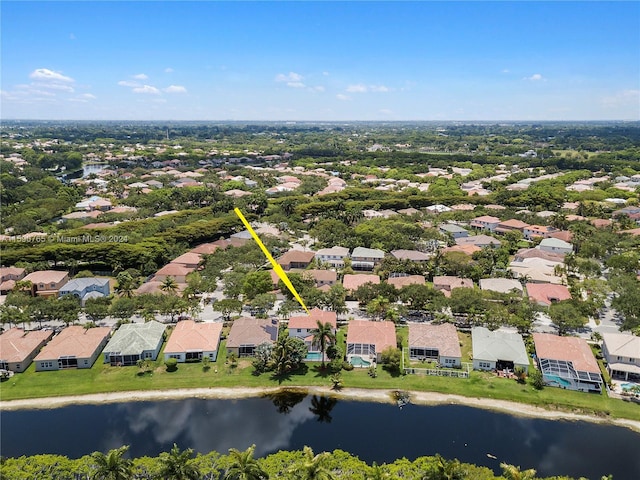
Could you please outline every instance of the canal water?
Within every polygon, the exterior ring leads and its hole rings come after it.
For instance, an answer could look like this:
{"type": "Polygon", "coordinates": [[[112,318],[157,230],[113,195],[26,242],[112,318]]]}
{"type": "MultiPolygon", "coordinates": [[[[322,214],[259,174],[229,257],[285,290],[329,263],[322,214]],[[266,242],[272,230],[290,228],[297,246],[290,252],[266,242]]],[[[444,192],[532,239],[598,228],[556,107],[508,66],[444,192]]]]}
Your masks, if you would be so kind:
{"type": "Polygon", "coordinates": [[[613,474],[616,480],[640,479],[640,435],[626,428],[582,422],[554,421],[521,417],[458,405],[426,406],[405,405],[401,410],[396,405],[339,400],[301,395],[232,400],[195,399],[169,401],[114,403],[99,405],[79,405],[49,410],[21,410],[1,412],[0,436],[1,454],[6,457],[47,453],[62,454],[74,458],[99,450],[104,451],[129,444],[131,456],[155,456],[170,449],[175,441],[181,448],[190,448],[203,453],[214,450],[224,453],[230,448],[245,449],[255,442],[257,456],[263,456],[281,449],[295,450],[307,445],[317,452],[341,449],[356,455],[370,464],[439,453],[445,457],[489,467],[498,473],[500,461],[537,470],[539,476],[564,475],[597,479],[606,474],[613,474]]]}

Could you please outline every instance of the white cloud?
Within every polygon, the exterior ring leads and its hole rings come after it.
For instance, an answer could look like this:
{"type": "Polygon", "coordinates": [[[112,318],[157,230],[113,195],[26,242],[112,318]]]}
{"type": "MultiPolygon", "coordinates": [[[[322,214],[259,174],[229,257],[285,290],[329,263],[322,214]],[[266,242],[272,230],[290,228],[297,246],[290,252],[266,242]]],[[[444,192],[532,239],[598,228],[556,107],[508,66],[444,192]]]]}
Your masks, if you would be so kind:
{"type": "Polygon", "coordinates": [[[303,76],[297,73],[293,72],[289,72],[288,74],[279,74],[275,77],[275,81],[278,82],[296,83],[300,83],[303,79],[303,76]]]}
{"type": "Polygon", "coordinates": [[[343,94],[337,94],[336,97],[338,100],[345,101],[351,100],[351,97],[343,94]]]}
{"type": "Polygon", "coordinates": [[[323,92],[325,91],[325,87],[320,85],[318,86],[310,87],[311,90],[315,92],[323,92]]]}
{"type": "Polygon", "coordinates": [[[162,89],[167,93],[186,93],[187,89],[183,86],[175,85],[170,85],[169,87],[162,89]]]}
{"type": "Polygon", "coordinates": [[[287,86],[294,88],[304,88],[306,85],[304,83],[300,82],[287,82],[287,86]]]}
{"type": "Polygon", "coordinates": [[[390,89],[387,87],[383,85],[374,85],[369,87],[372,92],[388,92],[390,89]]]}
{"type": "Polygon", "coordinates": [[[164,72],[166,73],[170,73],[174,72],[174,69],[170,67],[166,67],[168,68],[165,68],[164,72]]]}
{"type": "Polygon", "coordinates": [[[155,87],[148,85],[144,85],[142,86],[133,88],[133,92],[136,93],[149,94],[158,95],[161,93],[159,89],[155,87]]]}
{"type": "Polygon", "coordinates": [[[325,71],[323,71],[322,74],[324,76],[328,76],[330,75],[329,72],[325,71]]]}
{"type": "Polygon", "coordinates": [[[79,95],[80,98],[89,99],[96,99],[97,97],[95,95],[87,93],[79,95]]]}
{"type": "Polygon", "coordinates": [[[54,83],[36,82],[32,82],[31,86],[39,88],[45,88],[55,90],[64,91],[72,93],[76,90],[73,87],[67,84],[54,83]]]}
{"type": "Polygon", "coordinates": [[[501,73],[506,74],[510,73],[510,70],[508,69],[503,69],[501,72],[501,73]]]}
{"type": "Polygon", "coordinates": [[[624,106],[637,106],[640,101],[640,90],[636,89],[626,89],[618,92],[612,95],[604,97],[601,100],[602,105],[606,108],[616,108],[624,106]]]}
{"type": "Polygon", "coordinates": [[[97,98],[95,95],[87,93],[83,94],[81,94],[76,97],[67,99],[72,102],[77,102],[86,103],[91,100],[93,100],[97,98]]]}
{"type": "Polygon", "coordinates": [[[148,78],[148,76],[146,74],[142,73],[134,75],[131,77],[137,80],[147,80],[148,78]]]}
{"type": "Polygon", "coordinates": [[[137,82],[127,80],[123,80],[118,82],[118,85],[126,87],[130,87],[132,88],[141,86],[141,84],[137,82]]]}
{"type": "Polygon", "coordinates": [[[524,80],[535,81],[541,81],[546,80],[541,74],[537,73],[535,74],[534,74],[529,77],[525,77],[524,80]]]}
{"type": "Polygon", "coordinates": [[[349,85],[346,90],[347,92],[356,93],[364,93],[368,91],[368,89],[366,85],[360,84],[357,84],[353,85],[349,85]]]}
{"type": "Polygon", "coordinates": [[[71,83],[75,81],[70,77],[61,74],[61,73],[44,68],[33,70],[29,77],[34,79],[47,81],[50,82],[67,82],[71,83]]]}

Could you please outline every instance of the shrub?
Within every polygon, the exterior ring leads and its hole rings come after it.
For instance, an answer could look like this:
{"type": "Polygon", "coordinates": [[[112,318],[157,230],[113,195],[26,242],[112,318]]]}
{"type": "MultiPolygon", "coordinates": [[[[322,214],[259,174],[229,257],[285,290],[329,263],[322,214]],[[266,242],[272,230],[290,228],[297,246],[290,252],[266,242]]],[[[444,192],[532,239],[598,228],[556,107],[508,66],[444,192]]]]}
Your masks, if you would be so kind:
{"type": "Polygon", "coordinates": [[[532,370],[529,375],[530,382],[533,387],[538,390],[540,390],[545,387],[544,386],[544,381],[542,373],[537,369],[532,370]]]}
{"type": "Polygon", "coordinates": [[[342,369],[344,369],[346,371],[350,371],[354,369],[354,366],[350,363],[346,361],[342,362],[342,369]]]}
{"type": "Polygon", "coordinates": [[[172,372],[177,370],[177,368],[178,362],[176,358],[170,358],[165,361],[165,365],[168,372],[172,372]]]}

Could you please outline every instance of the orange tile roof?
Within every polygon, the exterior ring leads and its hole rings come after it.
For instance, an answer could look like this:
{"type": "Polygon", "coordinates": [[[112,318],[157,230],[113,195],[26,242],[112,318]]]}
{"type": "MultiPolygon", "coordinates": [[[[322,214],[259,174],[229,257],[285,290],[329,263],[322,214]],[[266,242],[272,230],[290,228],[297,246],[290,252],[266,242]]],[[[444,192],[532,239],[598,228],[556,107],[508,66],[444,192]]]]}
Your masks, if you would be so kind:
{"type": "Polygon", "coordinates": [[[531,300],[544,305],[550,305],[554,301],[559,301],[571,299],[571,294],[566,286],[546,283],[526,283],[526,289],[530,299],[531,300]]]}
{"type": "Polygon", "coordinates": [[[199,245],[191,250],[190,251],[191,253],[204,254],[213,254],[216,250],[220,248],[221,247],[213,243],[206,243],[204,244],[199,245]]]}
{"type": "Polygon", "coordinates": [[[5,332],[0,335],[0,359],[10,363],[17,363],[22,362],[30,356],[39,346],[53,335],[53,331],[49,330],[37,330],[25,332],[23,329],[14,327],[5,332]]]}
{"type": "Polygon", "coordinates": [[[23,281],[30,281],[34,284],[43,283],[47,284],[52,283],[57,283],[63,280],[69,274],[64,271],[45,270],[43,271],[39,271],[33,272],[25,277],[24,277],[23,281]]]}
{"type": "Polygon", "coordinates": [[[103,341],[111,334],[111,328],[107,327],[99,327],[86,329],[82,326],[70,326],[65,328],[49,342],[35,358],[34,361],[51,360],[56,360],[61,357],[66,356],[74,356],[77,358],[88,358],[92,356],[100,346],[103,341]]]}
{"type": "Polygon", "coordinates": [[[347,344],[374,344],[376,352],[379,353],[390,347],[397,348],[395,326],[393,322],[385,321],[376,322],[365,320],[351,320],[348,325],[347,344]]]}
{"type": "Polygon", "coordinates": [[[407,276],[388,278],[387,283],[394,286],[395,288],[400,289],[405,286],[416,284],[419,285],[425,285],[425,277],[421,275],[411,275],[407,276]]]}
{"type": "Polygon", "coordinates": [[[482,250],[482,248],[476,245],[472,244],[465,244],[461,245],[456,245],[448,247],[442,249],[442,253],[453,252],[460,252],[468,255],[472,255],[474,253],[482,250]]]}
{"type": "Polygon", "coordinates": [[[292,316],[289,318],[288,328],[313,329],[317,328],[317,320],[324,324],[325,323],[330,323],[335,331],[337,327],[337,313],[330,311],[326,311],[315,308],[310,311],[310,315],[292,316]]]}
{"type": "Polygon", "coordinates": [[[156,275],[177,276],[183,276],[191,273],[194,269],[185,266],[181,264],[173,263],[169,263],[156,272],[156,275]]]}
{"type": "Polygon", "coordinates": [[[345,274],[343,280],[343,285],[346,290],[355,291],[359,287],[367,283],[380,284],[380,276],[373,274],[345,274]]]}
{"type": "Polygon", "coordinates": [[[277,321],[268,319],[264,319],[249,317],[240,317],[234,321],[229,333],[226,344],[226,348],[237,348],[243,345],[259,345],[266,342],[273,343],[277,338],[278,328],[277,321]]]}
{"type": "Polygon", "coordinates": [[[174,353],[198,350],[207,351],[217,351],[220,340],[223,324],[218,322],[214,323],[208,322],[196,322],[192,320],[185,320],[177,323],[167,342],[164,353],[174,353]]]}
{"type": "Polygon", "coordinates": [[[551,359],[571,362],[575,370],[600,374],[600,369],[590,347],[584,339],[576,337],[561,337],[556,335],[544,333],[533,333],[533,338],[537,357],[541,359],[551,359]]]}

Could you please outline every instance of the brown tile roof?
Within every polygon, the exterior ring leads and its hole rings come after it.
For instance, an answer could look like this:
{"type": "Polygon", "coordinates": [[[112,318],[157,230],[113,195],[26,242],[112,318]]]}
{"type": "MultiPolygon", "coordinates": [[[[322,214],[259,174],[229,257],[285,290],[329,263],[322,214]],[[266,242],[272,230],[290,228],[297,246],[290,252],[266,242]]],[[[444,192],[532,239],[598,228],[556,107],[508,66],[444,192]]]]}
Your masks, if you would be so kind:
{"type": "Polygon", "coordinates": [[[99,327],[87,329],[78,325],[65,328],[49,342],[35,358],[36,361],[49,360],[56,360],[61,357],[66,356],[74,356],[78,358],[90,358],[100,346],[103,341],[111,334],[111,328],[107,327],[99,327]]]}
{"type": "Polygon", "coordinates": [[[545,283],[526,283],[526,289],[529,296],[530,300],[547,306],[553,302],[571,299],[571,294],[566,286],[562,285],[557,285],[545,283]]]}
{"type": "Polygon", "coordinates": [[[395,277],[387,279],[387,283],[394,286],[395,288],[400,289],[405,286],[416,284],[419,285],[425,285],[425,277],[421,275],[408,275],[410,276],[395,277]]]}
{"type": "Polygon", "coordinates": [[[276,320],[264,319],[249,317],[240,317],[234,321],[229,333],[226,344],[226,348],[237,348],[243,345],[259,345],[266,342],[273,343],[277,339],[278,325],[276,320]]]}
{"type": "Polygon", "coordinates": [[[222,323],[202,322],[198,323],[192,320],[185,320],[177,323],[165,346],[164,353],[174,353],[198,350],[207,351],[217,351],[220,340],[223,324],[222,323]]]}
{"type": "Polygon", "coordinates": [[[396,332],[393,322],[385,321],[377,322],[365,320],[351,320],[348,325],[347,344],[374,344],[376,353],[379,353],[389,347],[397,347],[396,338],[396,332]]]}
{"type": "Polygon", "coordinates": [[[22,362],[26,359],[44,342],[53,336],[53,331],[49,330],[37,330],[26,332],[22,329],[14,327],[5,332],[0,335],[0,359],[10,363],[17,363],[22,362]]]}
{"type": "Polygon", "coordinates": [[[554,238],[565,241],[566,242],[571,242],[573,236],[572,232],[561,230],[563,231],[558,231],[550,234],[549,236],[550,238],[554,238]]]}
{"type": "Polygon", "coordinates": [[[68,276],[68,273],[63,271],[46,270],[40,271],[33,272],[23,278],[24,281],[30,281],[34,284],[44,283],[45,284],[53,283],[57,283],[61,281],[68,276]]]}
{"type": "Polygon", "coordinates": [[[12,267],[0,267],[0,279],[4,281],[5,280],[13,278],[21,278],[24,276],[25,270],[24,268],[12,267]]]}
{"type": "Polygon", "coordinates": [[[422,261],[426,261],[430,259],[430,255],[416,250],[404,250],[395,250],[391,252],[391,255],[397,259],[401,260],[422,261]]]}
{"type": "Polygon", "coordinates": [[[380,284],[380,276],[373,274],[345,274],[343,280],[343,286],[346,290],[355,291],[359,287],[367,283],[380,284]]]}
{"type": "Polygon", "coordinates": [[[452,289],[459,288],[473,288],[473,281],[472,279],[456,277],[457,276],[434,276],[433,279],[434,288],[437,290],[442,290],[444,294],[448,297],[452,289]]]}
{"type": "Polygon", "coordinates": [[[335,312],[322,310],[315,308],[310,311],[310,315],[293,316],[289,318],[288,328],[298,328],[313,329],[317,328],[317,320],[323,323],[330,323],[335,331],[337,327],[337,316],[335,312]]]}
{"type": "Polygon", "coordinates": [[[461,350],[456,328],[452,323],[444,323],[439,325],[435,325],[420,323],[409,323],[409,329],[408,344],[410,348],[414,347],[437,348],[440,356],[455,357],[461,358],[461,350]]]}
{"type": "Polygon", "coordinates": [[[606,227],[611,226],[613,222],[611,220],[607,219],[592,219],[591,224],[597,228],[602,228],[606,227]]]}
{"type": "Polygon", "coordinates": [[[521,230],[530,225],[526,223],[516,219],[510,219],[499,223],[497,229],[517,229],[521,230]]]}
{"type": "Polygon", "coordinates": [[[292,263],[310,263],[315,256],[315,252],[311,251],[307,252],[299,250],[289,250],[277,260],[280,265],[288,265],[292,263]]]}
{"type": "Polygon", "coordinates": [[[482,248],[476,245],[472,244],[464,244],[462,245],[456,245],[449,247],[444,248],[440,251],[443,253],[452,252],[460,252],[468,255],[472,255],[474,253],[482,250],[482,248]]]}
{"type": "Polygon", "coordinates": [[[600,374],[600,369],[590,347],[584,339],[576,337],[561,337],[556,335],[544,333],[533,333],[533,338],[537,357],[541,359],[550,359],[568,361],[572,363],[575,370],[600,374]]]}
{"type": "Polygon", "coordinates": [[[172,260],[171,263],[184,265],[197,265],[201,260],[201,255],[197,253],[191,252],[187,252],[172,260]]]}
{"type": "Polygon", "coordinates": [[[190,273],[195,269],[184,266],[184,265],[171,262],[166,265],[156,272],[156,275],[177,276],[183,276],[190,273]]]}
{"type": "Polygon", "coordinates": [[[335,283],[337,280],[337,272],[330,270],[314,269],[305,270],[301,272],[303,276],[308,276],[313,279],[316,283],[325,282],[335,283]]]}
{"type": "Polygon", "coordinates": [[[521,249],[516,252],[515,257],[516,260],[520,259],[533,258],[540,258],[551,261],[556,262],[564,262],[564,255],[554,253],[545,251],[538,248],[529,248],[527,249],[521,249]]]}
{"type": "Polygon", "coordinates": [[[203,255],[201,254],[213,254],[217,249],[221,248],[221,247],[213,243],[207,243],[199,245],[191,250],[189,252],[203,255]]]}

